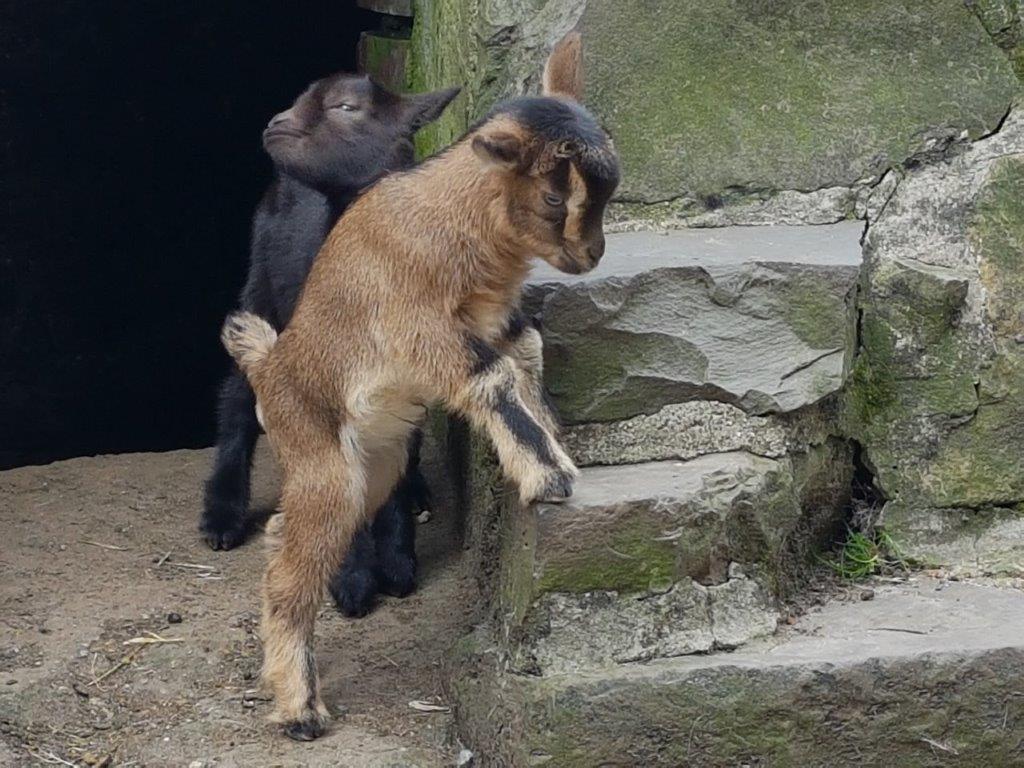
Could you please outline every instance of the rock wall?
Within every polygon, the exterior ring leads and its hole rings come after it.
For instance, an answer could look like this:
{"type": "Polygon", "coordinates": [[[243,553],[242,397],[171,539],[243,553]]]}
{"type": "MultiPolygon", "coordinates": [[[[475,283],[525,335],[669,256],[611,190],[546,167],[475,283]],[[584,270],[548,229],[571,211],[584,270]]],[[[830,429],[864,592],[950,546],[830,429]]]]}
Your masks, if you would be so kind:
{"type": "MultiPolygon", "coordinates": [[[[1024,498],[1024,469],[1019,446],[1024,405],[1020,267],[1023,220],[1017,115],[1006,118],[1020,87],[1014,73],[1024,73],[1024,38],[1018,0],[869,0],[857,3],[823,3],[813,0],[620,3],[613,0],[443,0],[417,3],[412,52],[414,80],[421,87],[465,83],[460,101],[420,148],[434,150],[456,137],[500,96],[533,91],[550,45],[572,27],[584,33],[589,104],[614,134],[626,170],[609,229],[660,229],[687,226],[825,224],[852,218],[867,221],[855,361],[836,366],[827,390],[847,381],[843,430],[861,444],[886,506],[885,520],[918,559],[971,572],[1016,571],[1018,508],[1024,498]]],[[[756,404],[700,367],[713,360],[701,343],[702,310],[677,330],[631,338],[620,316],[620,303],[635,304],[645,332],[660,322],[642,300],[644,284],[623,278],[609,320],[595,316],[586,333],[573,333],[576,316],[606,306],[585,295],[565,307],[565,339],[558,338],[558,307],[545,307],[552,316],[548,368],[553,392],[571,422],[591,422],[567,435],[577,454],[600,462],[637,448],[621,428],[608,439],[601,420],[633,418],[641,436],[658,407],[692,391],[740,407],[744,424],[777,410],[793,392],[779,391],[756,404]],[[562,373],[584,370],[577,357],[598,358],[619,339],[628,339],[615,366],[600,365],[604,384],[621,402],[588,401],[586,413],[573,397],[578,388],[562,373]],[[658,363],[662,348],[695,347],[694,370],[666,370],[658,363]],[[643,408],[624,409],[623,392],[633,392],[643,408]]],[[[722,286],[696,280],[678,294],[680,306],[721,312],[722,286]]],[[[825,311],[839,293],[818,287],[809,294],[825,311]]],[[[790,295],[764,297],[799,309],[790,295]]],[[[829,327],[813,323],[803,329],[827,335],[829,327]]],[[[640,450],[633,460],[667,454],[640,450]]]]}
{"type": "Polygon", "coordinates": [[[886,522],[920,559],[971,571],[1020,573],[1019,555],[1024,545],[1019,518],[1024,489],[1024,315],[1024,115],[1016,110],[993,136],[960,149],[949,159],[903,173],[893,173],[884,202],[869,218],[860,301],[861,344],[849,390],[849,431],[863,444],[867,460],[886,499],[886,522]],[[985,530],[998,525],[1000,535],[986,544],[985,530]]]}
{"type": "Polygon", "coordinates": [[[1005,113],[1016,85],[1011,63],[1020,34],[1015,1],[981,0],[973,5],[953,0],[866,0],[855,3],[823,3],[816,0],[785,0],[781,2],[718,0],[625,3],[614,0],[437,0],[418,3],[414,37],[414,82],[425,88],[460,82],[467,90],[445,121],[423,139],[423,149],[443,147],[501,96],[535,90],[544,58],[552,43],[574,26],[585,34],[588,103],[614,133],[626,171],[619,193],[620,218],[719,224],[716,209],[737,207],[731,223],[822,222],[853,216],[858,194],[892,166],[962,138],[978,138],[993,129],[1005,113]]]}
{"type": "Polygon", "coordinates": [[[1002,602],[971,618],[949,612],[988,599],[973,587],[951,596],[944,584],[839,609],[807,633],[809,657],[789,655],[805,632],[777,626],[782,602],[806,589],[816,556],[843,534],[858,455],[884,502],[882,523],[912,560],[964,575],[1024,576],[1024,108],[1014,108],[1024,61],[1019,0],[870,0],[836,4],[817,0],[439,0],[418,2],[411,53],[416,88],[464,84],[461,99],[420,147],[432,152],[455,138],[501,96],[533,91],[550,45],[574,26],[584,33],[589,104],[611,130],[623,156],[624,180],[611,214],[609,250],[599,270],[579,277],[537,268],[524,293],[524,308],[543,319],[545,380],[565,422],[564,443],[584,471],[575,495],[566,504],[522,507],[505,486],[484,441],[451,431],[470,548],[479,553],[481,578],[492,594],[490,618],[454,652],[447,680],[462,737],[481,751],[482,765],[647,765],[820,764],[899,752],[898,764],[935,765],[934,744],[955,743],[953,764],[1005,764],[1018,750],[1016,737],[992,729],[1008,721],[1004,689],[948,707],[941,697],[1016,674],[1020,653],[1008,652],[1002,602]],[[916,612],[922,627],[882,639],[873,633],[916,612]]]}

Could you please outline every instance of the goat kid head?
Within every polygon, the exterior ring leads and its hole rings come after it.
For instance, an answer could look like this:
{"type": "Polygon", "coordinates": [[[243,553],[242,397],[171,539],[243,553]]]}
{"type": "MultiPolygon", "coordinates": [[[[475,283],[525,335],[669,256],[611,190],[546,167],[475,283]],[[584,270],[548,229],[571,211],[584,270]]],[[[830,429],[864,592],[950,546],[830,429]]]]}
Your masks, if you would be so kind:
{"type": "Polygon", "coordinates": [[[418,129],[438,118],[460,89],[451,88],[423,94],[395,95],[366,76],[341,73],[314,82],[298,97],[290,108],[272,117],[263,133],[263,144],[278,170],[324,192],[340,188],[358,189],[371,183],[385,170],[410,166],[414,160],[412,138],[418,129]]]}
{"type": "Polygon", "coordinates": [[[488,171],[496,176],[504,197],[507,228],[510,242],[566,273],[579,274],[593,269],[604,254],[605,243],[602,223],[604,211],[619,181],[619,163],[611,139],[593,116],[578,103],[582,95],[581,41],[578,33],[570,33],[556,46],[545,65],[542,97],[520,97],[500,103],[470,132],[472,149],[488,171]]]}

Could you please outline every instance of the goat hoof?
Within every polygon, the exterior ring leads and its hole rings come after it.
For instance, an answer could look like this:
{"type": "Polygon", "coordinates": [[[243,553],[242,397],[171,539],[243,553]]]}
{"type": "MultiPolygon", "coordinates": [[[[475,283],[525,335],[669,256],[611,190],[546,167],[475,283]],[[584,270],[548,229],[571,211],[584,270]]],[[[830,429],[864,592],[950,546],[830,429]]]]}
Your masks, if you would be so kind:
{"type": "Polygon", "coordinates": [[[565,472],[558,472],[551,477],[546,484],[537,500],[542,502],[555,503],[562,502],[571,497],[573,492],[574,478],[573,474],[565,472]]]}
{"type": "Polygon", "coordinates": [[[373,610],[378,589],[377,580],[371,569],[358,569],[356,570],[343,570],[337,573],[330,583],[329,589],[339,612],[348,618],[361,618],[367,615],[373,610]]]}
{"type": "Polygon", "coordinates": [[[284,732],[287,737],[296,741],[308,742],[319,738],[325,731],[325,724],[324,719],[315,713],[311,713],[298,720],[288,722],[283,725],[284,732]]]}
{"type": "Polygon", "coordinates": [[[201,535],[210,548],[214,550],[231,550],[244,542],[247,536],[247,529],[242,515],[234,514],[229,516],[225,515],[204,515],[200,528],[201,535]]]}
{"type": "Polygon", "coordinates": [[[401,598],[409,595],[416,590],[416,574],[417,564],[414,556],[396,554],[384,558],[379,568],[378,578],[381,592],[388,595],[401,598]]]}

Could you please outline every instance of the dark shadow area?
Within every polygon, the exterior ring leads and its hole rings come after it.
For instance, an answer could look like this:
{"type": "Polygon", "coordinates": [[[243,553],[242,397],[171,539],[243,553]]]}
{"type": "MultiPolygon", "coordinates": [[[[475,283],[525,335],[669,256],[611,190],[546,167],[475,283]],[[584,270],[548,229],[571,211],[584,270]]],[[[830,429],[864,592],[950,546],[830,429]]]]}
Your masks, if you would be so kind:
{"type": "Polygon", "coordinates": [[[354,2],[287,3],[253,0],[244,3],[72,0],[31,3],[4,1],[0,9],[0,42],[4,58],[0,111],[2,224],[0,228],[0,468],[95,453],[167,449],[211,444],[215,388],[229,366],[217,338],[221,319],[234,304],[245,274],[251,214],[270,176],[270,165],[259,144],[261,128],[272,114],[286,107],[311,79],[354,66],[359,31],[376,26],[375,15],[355,8],[354,2]]]}

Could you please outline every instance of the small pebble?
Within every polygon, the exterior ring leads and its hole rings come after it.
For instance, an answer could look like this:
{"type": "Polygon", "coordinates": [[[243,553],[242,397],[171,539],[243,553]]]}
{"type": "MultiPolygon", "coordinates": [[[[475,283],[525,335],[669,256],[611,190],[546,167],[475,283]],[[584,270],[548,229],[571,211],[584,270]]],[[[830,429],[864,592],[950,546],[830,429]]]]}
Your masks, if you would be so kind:
{"type": "Polygon", "coordinates": [[[860,601],[869,601],[874,599],[875,595],[874,590],[869,589],[865,589],[860,592],[860,601]]]}
{"type": "Polygon", "coordinates": [[[188,768],[205,768],[205,763],[200,760],[195,760],[190,762],[188,768]]]}
{"type": "Polygon", "coordinates": [[[6,685],[10,686],[11,685],[16,685],[18,681],[15,679],[9,679],[6,681],[6,685]]]}
{"type": "Polygon", "coordinates": [[[182,623],[183,620],[181,615],[176,612],[172,612],[167,615],[167,619],[168,623],[173,624],[177,624],[182,623]]]}

